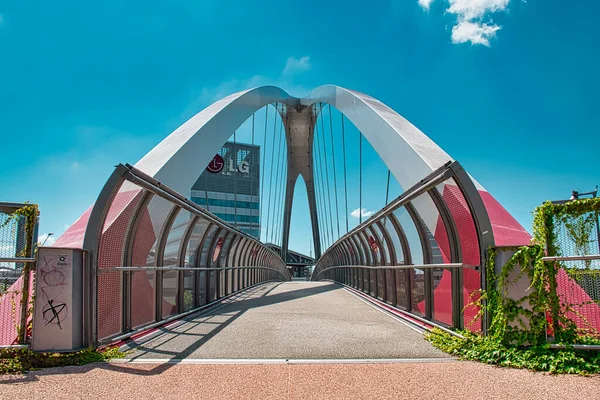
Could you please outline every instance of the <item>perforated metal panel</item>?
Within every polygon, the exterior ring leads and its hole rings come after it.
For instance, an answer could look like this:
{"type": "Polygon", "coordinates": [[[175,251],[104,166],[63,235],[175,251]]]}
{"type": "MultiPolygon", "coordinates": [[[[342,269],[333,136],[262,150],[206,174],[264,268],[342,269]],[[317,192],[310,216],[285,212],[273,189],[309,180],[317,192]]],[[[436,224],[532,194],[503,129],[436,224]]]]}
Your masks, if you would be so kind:
{"type": "Polygon", "coordinates": [[[97,284],[97,334],[99,339],[117,335],[123,332],[123,311],[121,305],[123,301],[123,273],[118,271],[108,271],[112,268],[124,266],[127,234],[131,227],[135,213],[143,197],[144,191],[137,186],[125,181],[114,196],[106,216],[99,241],[98,258],[98,264],[99,274],[97,284]]]}

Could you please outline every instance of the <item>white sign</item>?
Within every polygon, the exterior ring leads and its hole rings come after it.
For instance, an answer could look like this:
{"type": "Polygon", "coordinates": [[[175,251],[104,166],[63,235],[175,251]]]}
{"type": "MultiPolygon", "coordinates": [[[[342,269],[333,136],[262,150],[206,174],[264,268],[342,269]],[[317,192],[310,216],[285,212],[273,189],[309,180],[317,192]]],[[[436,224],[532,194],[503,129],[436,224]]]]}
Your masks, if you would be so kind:
{"type": "MultiPolygon", "coordinates": [[[[237,166],[237,170],[241,173],[245,174],[249,173],[249,163],[246,161],[241,161],[237,166]]],[[[235,172],[236,169],[234,165],[234,160],[230,159],[228,164],[228,171],[231,172],[235,172]]]]}

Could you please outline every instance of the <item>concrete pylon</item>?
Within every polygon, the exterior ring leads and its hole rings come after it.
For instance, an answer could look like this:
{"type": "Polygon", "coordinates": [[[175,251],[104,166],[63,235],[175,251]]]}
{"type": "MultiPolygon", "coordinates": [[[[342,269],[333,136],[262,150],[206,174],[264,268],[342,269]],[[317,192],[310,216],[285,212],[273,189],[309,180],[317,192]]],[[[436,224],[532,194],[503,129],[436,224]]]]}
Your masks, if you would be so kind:
{"type": "Polygon", "coordinates": [[[312,107],[298,105],[294,107],[288,104],[283,117],[286,134],[288,167],[287,172],[285,201],[284,206],[284,215],[282,253],[282,258],[286,261],[289,242],[291,212],[295,187],[298,176],[302,175],[306,185],[313,236],[315,253],[315,260],[321,256],[320,240],[317,213],[313,171],[313,149],[315,117],[312,107]]]}

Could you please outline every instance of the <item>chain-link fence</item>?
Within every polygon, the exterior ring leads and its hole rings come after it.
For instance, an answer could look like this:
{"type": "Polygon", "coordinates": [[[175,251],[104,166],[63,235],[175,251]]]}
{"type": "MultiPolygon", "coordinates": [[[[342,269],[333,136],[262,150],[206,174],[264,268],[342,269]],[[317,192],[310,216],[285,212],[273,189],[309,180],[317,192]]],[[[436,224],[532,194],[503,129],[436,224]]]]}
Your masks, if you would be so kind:
{"type": "Polygon", "coordinates": [[[0,203],[0,346],[23,344],[27,339],[31,316],[33,285],[33,255],[35,244],[37,240],[37,206],[28,204],[0,203]]]}
{"type": "Polygon", "coordinates": [[[576,207],[573,201],[570,207],[565,207],[555,214],[552,219],[553,231],[549,233],[548,242],[548,260],[556,265],[556,290],[558,297],[557,305],[559,309],[557,315],[561,320],[560,325],[562,329],[570,329],[575,331],[577,335],[588,335],[600,337],[600,254],[599,241],[600,223],[598,213],[595,209],[595,202],[586,201],[580,201],[580,206],[576,207]]]}

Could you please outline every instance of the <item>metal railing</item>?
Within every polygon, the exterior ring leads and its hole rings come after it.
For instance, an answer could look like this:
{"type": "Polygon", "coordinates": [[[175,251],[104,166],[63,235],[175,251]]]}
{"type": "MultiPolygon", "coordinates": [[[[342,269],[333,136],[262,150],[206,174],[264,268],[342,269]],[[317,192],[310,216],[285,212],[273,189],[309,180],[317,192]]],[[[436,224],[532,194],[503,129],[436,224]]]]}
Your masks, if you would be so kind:
{"type": "MultiPolygon", "coordinates": [[[[570,214],[564,212],[559,216],[552,216],[553,231],[548,234],[547,242],[552,244],[547,247],[547,257],[542,258],[545,262],[554,263],[558,270],[551,287],[555,287],[559,298],[558,310],[552,310],[553,318],[558,317],[570,322],[576,327],[579,334],[600,337],[600,256],[598,252],[600,248],[600,241],[599,212],[595,211],[593,203],[582,200],[573,200],[573,202],[581,202],[581,206],[570,214]]],[[[554,202],[558,207],[568,201],[554,202]]],[[[549,332],[551,338],[556,332],[549,332]]]]}
{"type": "Polygon", "coordinates": [[[337,240],[318,260],[311,279],[330,279],[356,288],[372,296],[410,313],[449,327],[486,332],[489,316],[479,317],[479,306],[475,304],[486,284],[485,267],[487,247],[495,245],[490,221],[482,199],[472,180],[457,162],[449,162],[420,181],[367,220],[337,240]]]}
{"type": "Polygon", "coordinates": [[[256,239],[233,227],[171,189],[129,165],[119,165],[106,184],[91,213],[83,246],[90,254],[90,278],[86,285],[91,295],[86,314],[91,317],[85,322],[86,343],[96,345],[132,335],[141,330],[180,317],[250,286],[271,280],[290,280],[290,275],[283,261],[277,254],[256,239]]]}

